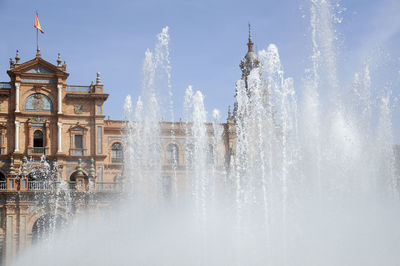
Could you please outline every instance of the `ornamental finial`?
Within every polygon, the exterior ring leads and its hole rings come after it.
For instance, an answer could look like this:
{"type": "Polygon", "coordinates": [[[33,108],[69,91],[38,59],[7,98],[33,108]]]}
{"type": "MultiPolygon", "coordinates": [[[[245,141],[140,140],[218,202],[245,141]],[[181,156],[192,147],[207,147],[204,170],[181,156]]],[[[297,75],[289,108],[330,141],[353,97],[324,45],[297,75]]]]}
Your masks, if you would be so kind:
{"type": "Polygon", "coordinates": [[[97,72],[96,83],[96,85],[102,85],[102,80],[101,79],[100,72],[97,72]]]}
{"type": "Polygon", "coordinates": [[[22,162],[21,172],[23,176],[27,176],[28,173],[27,168],[27,159],[24,155],[22,162]]]}
{"type": "Polygon", "coordinates": [[[20,60],[19,54],[19,50],[16,50],[16,56],[15,57],[16,65],[18,65],[20,60]]]}
{"type": "Polygon", "coordinates": [[[57,63],[57,67],[61,67],[62,65],[61,66],[62,61],[60,55],[60,53],[58,53],[57,63]]]}
{"type": "Polygon", "coordinates": [[[78,164],[76,168],[76,169],[80,174],[82,172],[82,168],[81,163],[82,165],[82,160],[80,157],[78,160],[78,164]]]}
{"type": "Polygon", "coordinates": [[[12,176],[16,175],[15,174],[14,162],[14,158],[12,156],[11,159],[9,170],[9,174],[12,176]]]}
{"type": "Polygon", "coordinates": [[[95,168],[94,164],[95,164],[94,158],[91,158],[91,164],[89,172],[90,176],[90,177],[95,178],[96,172],[95,173],[95,168]]]}

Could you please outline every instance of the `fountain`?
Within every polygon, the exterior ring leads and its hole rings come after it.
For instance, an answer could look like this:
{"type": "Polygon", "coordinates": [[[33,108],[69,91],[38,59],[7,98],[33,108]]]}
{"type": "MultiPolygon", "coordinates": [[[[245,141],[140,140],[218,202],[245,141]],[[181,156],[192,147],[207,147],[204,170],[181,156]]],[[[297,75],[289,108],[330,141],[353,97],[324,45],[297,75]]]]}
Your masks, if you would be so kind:
{"type": "Polygon", "coordinates": [[[159,34],[155,52],[145,51],[143,89],[134,109],[130,95],[125,100],[125,140],[124,197],[111,210],[94,215],[78,217],[73,226],[51,239],[51,246],[38,244],[17,259],[16,265],[112,265],[352,265],[399,265],[400,230],[397,225],[400,214],[391,121],[391,93],[384,89],[372,91],[373,80],[369,63],[355,76],[350,96],[341,89],[337,72],[335,41],[330,3],[326,0],[312,0],[310,8],[313,51],[310,68],[306,70],[304,90],[300,99],[293,80],[285,76],[277,47],[273,45],[259,52],[260,66],[252,70],[246,78],[236,83],[236,105],[234,117],[228,117],[228,124],[220,124],[220,111],[213,110],[212,123],[208,123],[203,94],[189,86],[185,95],[183,121],[178,123],[161,122],[164,113],[170,114],[173,120],[167,27],[159,34]],[[166,130],[174,141],[183,141],[178,131],[185,137],[185,180],[180,174],[177,147],[162,140],[166,130]],[[233,146],[224,146],[223,126],[230,126],[236,136],[233,146]],[[167,86],[170,99],[160,96],[160,86],[167,86]],[[168,148],[164,159],[160,151],[164,145],[168,148]],[[380,95],[378,102],[372,98],[371,94],[380,95]],[[168,168],[163,165],[162,160],[168,161],[168,168]]]}

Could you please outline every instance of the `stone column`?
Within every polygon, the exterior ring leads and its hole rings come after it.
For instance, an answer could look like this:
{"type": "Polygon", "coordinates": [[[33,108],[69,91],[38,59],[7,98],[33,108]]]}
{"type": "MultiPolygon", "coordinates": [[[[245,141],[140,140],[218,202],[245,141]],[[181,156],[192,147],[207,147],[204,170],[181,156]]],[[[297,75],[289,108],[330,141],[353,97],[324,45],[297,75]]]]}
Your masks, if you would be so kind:
{"type": "Polygon", "coordinates": [[[16,82],[15,85],[15,106],[16,104],[15,108],[15,112],[20,112],[19,107],[19,95],[20,83],[16,82]]]}
{"type": "Polygon", "coordinates": [[[60,122],[57,123],[58,127],[58,146],[57,151],[58,153],[62,152],[62,123],[60,122]]]}
{"type": "Polygon", "coordinates": [[[62,84],[58,84],[57,86],[58,90],[58,114],[62,114],[62,84]]]}
{"type": "Polygon", "coordinates": [[[28,129],[27,127],[28,137],[28,147],[32,147],[33,145],[33,139],[32,128],[32,124],[29,119],[27,125],[28,129]]]}
{"type": "Polygon", "coordinates": [[[20,123],[19,121],[15,121],[15,150],[13,151],[18,152],[19,152],[19,133],[20,123]]]}

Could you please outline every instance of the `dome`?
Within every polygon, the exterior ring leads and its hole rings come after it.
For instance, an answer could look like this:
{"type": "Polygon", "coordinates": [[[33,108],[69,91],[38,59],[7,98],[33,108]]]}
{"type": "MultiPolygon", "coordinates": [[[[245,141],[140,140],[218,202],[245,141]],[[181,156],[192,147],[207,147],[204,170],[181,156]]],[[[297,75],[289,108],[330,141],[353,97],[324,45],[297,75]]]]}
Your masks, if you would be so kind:
{"type": "Polygon", "coordinates": [[[245,77],[249,75],[252,69],[253,69],[259,66],[259,62],[258,57],[254,51],[249,49],[249,50],[243,59],[241,60],[240,67],[242,71],[243,76],[245,77]]]}

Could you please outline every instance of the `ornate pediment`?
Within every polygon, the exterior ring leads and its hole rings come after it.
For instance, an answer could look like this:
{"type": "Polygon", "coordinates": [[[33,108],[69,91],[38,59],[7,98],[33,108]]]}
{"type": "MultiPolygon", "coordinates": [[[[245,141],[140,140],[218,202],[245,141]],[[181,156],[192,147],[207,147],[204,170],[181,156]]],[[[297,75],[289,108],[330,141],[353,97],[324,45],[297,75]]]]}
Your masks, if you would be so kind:
{"type": "Polygon", "coordinates": [[[78,123],[77,124],[70,127],[69,131],[86,131],[88,130],[85,126],[81,125],[78,123]]]}
{"type": "Polygon", "coordinates": [[[38,65],[25,71],[23,72],[26,73],[43,74],[50,74],[54,73],[46,69],[41,66],[38,65]]]}

